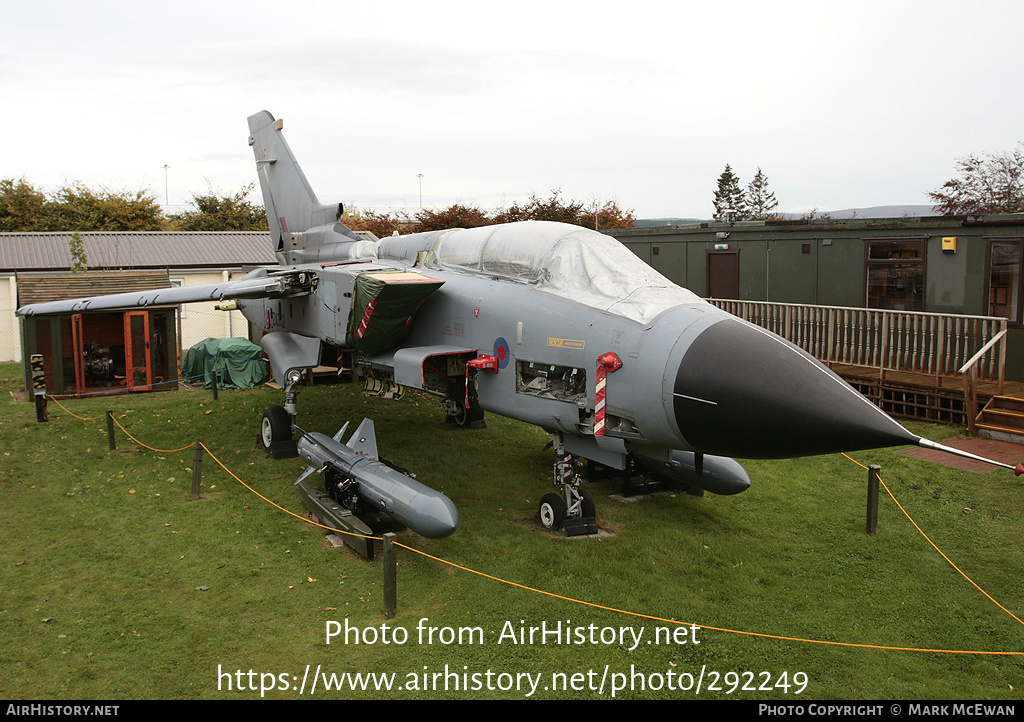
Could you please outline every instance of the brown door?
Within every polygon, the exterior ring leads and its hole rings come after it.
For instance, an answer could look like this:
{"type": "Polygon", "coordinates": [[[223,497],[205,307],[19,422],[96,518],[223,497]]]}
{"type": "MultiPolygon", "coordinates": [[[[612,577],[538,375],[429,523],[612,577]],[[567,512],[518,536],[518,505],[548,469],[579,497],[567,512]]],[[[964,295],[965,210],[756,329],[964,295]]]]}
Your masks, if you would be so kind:
{"type": "Polygon", "coordinates": [[[140,390],[150,390],[152,382],[151,377],[150,339],[149,315],[147,311],[125,313],[126,384],[129,389],[140,390]]]}
{"type": "Polygon", "coordinates": [[[84,338],[82,326],[82,314],[75,314],[71,316],[72,339],[76,395],[80,396],[85,393],[84,360],[84,338]]]}
{"type": "Polygon", "coordinates": [[[708,250],[707,257],[706,294],[708,298],[727,299],[739,299],[739,250],[718,251],[708,250]]]}

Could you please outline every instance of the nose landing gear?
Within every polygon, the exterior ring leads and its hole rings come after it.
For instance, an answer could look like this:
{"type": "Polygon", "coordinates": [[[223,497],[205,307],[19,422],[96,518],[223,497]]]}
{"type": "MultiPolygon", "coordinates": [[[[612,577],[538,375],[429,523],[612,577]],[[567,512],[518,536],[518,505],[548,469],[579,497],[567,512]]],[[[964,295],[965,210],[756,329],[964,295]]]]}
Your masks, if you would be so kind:
{"type": "Polygon", "coordinates": [[[580,488],[581,479],[573,470],[573,456],[565,451],[560,439],[555,437],[554,442],[557,458],[554,468],[554,485],[561,488],[561,493],[548,493],[542,497],[536,517],[543,527],[550,531],[556,531],[564,527],[567,536],[596,534],[598,530],[596,522],[596,507],[593,499],[587,491],[580,488]]]}

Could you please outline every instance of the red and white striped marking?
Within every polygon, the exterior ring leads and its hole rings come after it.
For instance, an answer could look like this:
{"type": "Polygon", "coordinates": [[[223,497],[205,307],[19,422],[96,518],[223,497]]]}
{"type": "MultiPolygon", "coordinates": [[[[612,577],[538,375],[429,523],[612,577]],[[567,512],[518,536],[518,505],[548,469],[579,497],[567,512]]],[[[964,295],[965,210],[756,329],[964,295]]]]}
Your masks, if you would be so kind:
{"type": "Polygon", "coordinates": [[[595,436],[603,436],[605,427],[605,417],[607,373],[616,371],[623,364],[614,352],[609,352],[598,357],[595,397],[595,421],[594,432],[595,436]]]}
{"type": "Polygon", "coordinates": [[[364,335],[366,331],[370,318],[372,315],[376,305],[376,299],[369,302],[365,310],[357,331],[357,337],[361,339],[364,335]]]}
{"type": "Polygon", "coordinates": [[[607,370],[604,366],[599,364],[597,370],[595,420],[595,425],[594,430],[595,436],[603,436],[605,424],[605,407],[606,401],[605,397],[606,377],[607,370]]]}

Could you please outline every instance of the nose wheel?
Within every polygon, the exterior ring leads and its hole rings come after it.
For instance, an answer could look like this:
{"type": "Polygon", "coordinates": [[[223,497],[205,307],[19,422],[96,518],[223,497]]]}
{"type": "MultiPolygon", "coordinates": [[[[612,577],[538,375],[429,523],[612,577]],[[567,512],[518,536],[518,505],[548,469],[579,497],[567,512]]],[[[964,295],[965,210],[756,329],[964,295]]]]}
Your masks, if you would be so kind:
{"type": "Polygon", "coordinates": [[[573,471],[573,456],[564,451],[559,439],[555,438],[557,460],[554,467],[554,477],[555,485],[561,488],[561,493],[548,493],[543,496],[539,505],[536,517],[545,530],[556,531],[564,527],[567,536],[597,534],[596,515],[596,506],[592,497],[586,490],[580,488],[581,478],[573,471]]]}
{"type": "Polygon", "coordinates": [[[548,493],[543,496],[539,506],[537,517],[542,526],[549,531],[556,531],[561,528],[566,516],[567,507],[564,501],[558,494],[552,493],[548,493]]]}

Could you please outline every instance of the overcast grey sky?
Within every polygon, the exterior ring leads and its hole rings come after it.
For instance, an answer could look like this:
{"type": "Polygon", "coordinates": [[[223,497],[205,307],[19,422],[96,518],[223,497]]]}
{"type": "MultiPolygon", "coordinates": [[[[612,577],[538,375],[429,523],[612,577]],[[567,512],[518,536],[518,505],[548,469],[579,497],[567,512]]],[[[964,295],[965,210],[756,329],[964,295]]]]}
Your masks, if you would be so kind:
{"type": "Polygon", "coordinates": [[[762,167],[785,212],[895,204],[927,204],[926,194],[954,175],[956,157],[1011,148],[1024,138],[1020,39],[1024,5],[1010,0],[809,2],[510,2],[362,2],[82,1],[36,0],[8,5],[1,16],[0,95],[3,99],[0,177],[20,177],[51,191],[69,179],[116,189],[150,188],[163,201],[166,163],[172,211],[209,185],[231,193],[256,179],[245,117],[264,108],[285,120],[285,135],[322,201],[417,211],[421,172],[425,207],[443,207],[457,201],[489,208],[559,188],[570,198],[613,200],[640,215],[710,217],[716,179],[728,162],[745,183],[762,167]]]}

